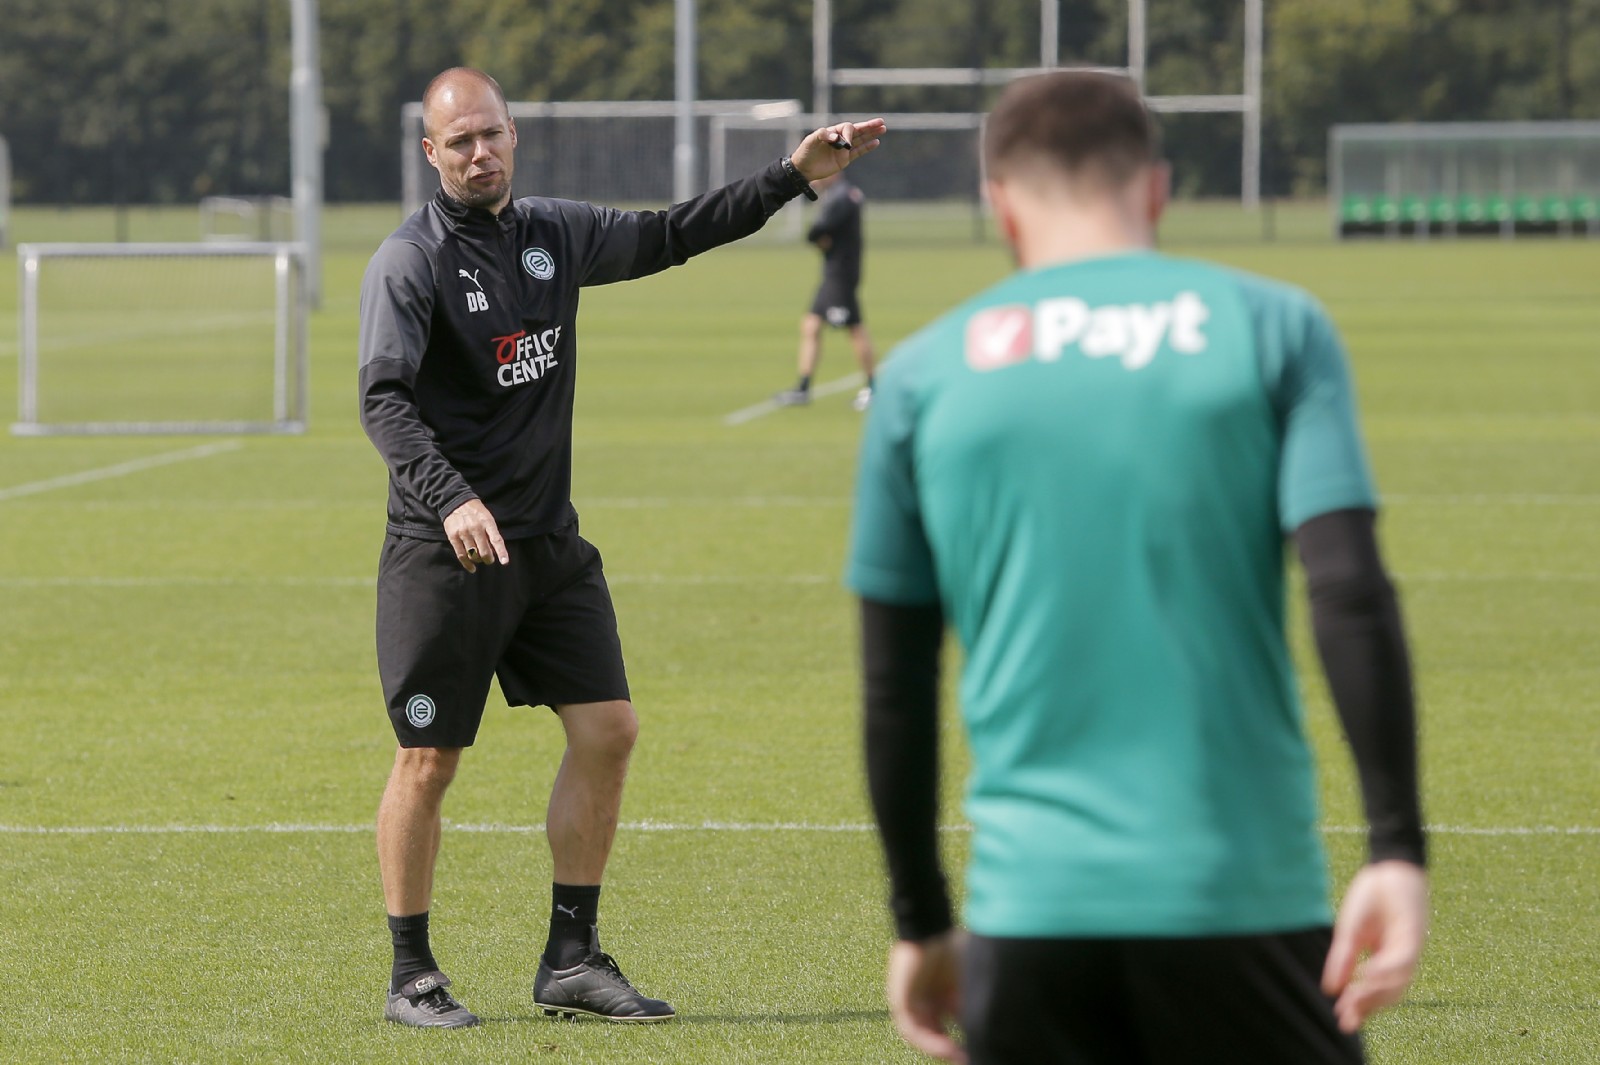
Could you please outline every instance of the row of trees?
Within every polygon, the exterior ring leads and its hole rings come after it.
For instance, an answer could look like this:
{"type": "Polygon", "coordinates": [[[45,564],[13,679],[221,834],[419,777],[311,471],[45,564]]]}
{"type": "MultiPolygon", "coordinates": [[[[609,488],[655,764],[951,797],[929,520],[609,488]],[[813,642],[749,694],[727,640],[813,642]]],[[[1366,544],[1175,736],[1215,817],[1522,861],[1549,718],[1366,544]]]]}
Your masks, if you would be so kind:
{"type": "MultiPolygon", "coordinates": [[[[38,203],[189,201],[207,194],[285,193],[288,185],[289,8],[285,0],[7,0],[0,26],[0,131],[12,144],[15,200],[38,203]]],[[[1335,122],[1600,118],[1600,0],[1267,0],[1265,180],[1274,194],[1314,192],[1321,186],[1327,128],[1335,122]]],[[[445,66],[466,62],[494,72],[513,99],[668,99],[674,90],[672,0],[321,0],[323,79],[330,126],[325,172],[331,200],[386,200],[398,196],[398,109],[445,66]]],[[[1039,55],[1039,0],[833,0],[835,62],[841,66],[1035,65],[1039,55]]],[[[811,99],[811,0],[698,0],[700,96],[811,99]]],[[[1150,46],[1147,88],[1153,93],[1239,92],[1243,41],[1243,0],[1147,0],[1150,46]]],[[[1239,120],[1208,116],[1170,119],[1167,137],[1184,192],[1225,195],[1237,189],[1239,120]]],[[[1126,61],[1127,0],[1059,0],[1062,60],[1120,66],[1126,61]]],[[[834,94],[842,111],[981,109],[990,97],[979,90],[848,90],[834,94]]]]}

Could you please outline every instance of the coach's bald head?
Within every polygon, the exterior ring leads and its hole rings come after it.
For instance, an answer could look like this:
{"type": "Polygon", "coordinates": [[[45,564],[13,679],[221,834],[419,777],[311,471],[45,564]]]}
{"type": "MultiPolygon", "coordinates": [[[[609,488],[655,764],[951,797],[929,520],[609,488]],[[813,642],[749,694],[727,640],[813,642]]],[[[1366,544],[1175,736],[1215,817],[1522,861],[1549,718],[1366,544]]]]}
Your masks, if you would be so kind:
{"type": "Polygon", "coordinates": [[[495,79],[483,71],[468,67],[452,67],[438,74],[430,81],[422,96],[423,119],[425,135],[431,138],[437,138],[440,116],[451,111],[460,103],[476,94],[487,91],[494,99],[500,112],[509,122],[509,113],[503,91],[495,79]]]}
{"type": "Polygon", "coordinates": [[[443,191],[465,206],[484,208],[497,213],[509,202],[517,133],[500,86],[490,75],[472,68],[458,67],[444,71],[432,80],[423,95],[424,149],[430,163],[439,172],[443,191]]]}

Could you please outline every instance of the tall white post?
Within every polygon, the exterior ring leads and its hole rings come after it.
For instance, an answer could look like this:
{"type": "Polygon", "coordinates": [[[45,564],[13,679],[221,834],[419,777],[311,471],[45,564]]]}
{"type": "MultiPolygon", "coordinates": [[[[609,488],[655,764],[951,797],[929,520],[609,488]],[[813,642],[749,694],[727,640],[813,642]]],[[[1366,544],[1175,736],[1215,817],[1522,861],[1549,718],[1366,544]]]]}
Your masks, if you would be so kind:
{"type": "Polygon", "coordinates": [[[818,122],[826,123],[832,110],[831,99],[832,68],[831,55],[831,0],[814,0],[813,23],[813,79],[814,87],[812,111],[817,117],[818,122]]]}
{"type": "Polygon", "coordinates": [[[1253,209],[1259,206],[1261,187],[1263,39],[1264,33],[1263,0],[1246,0],[1245,23],[1244,92],[1245,96],[1241,201],[1244,208],[1253,209]]]}
{"type": "Polygon", "coordinates": [[[696,154],[694,108],[696,96],[696,0],[676,0],[675,34],[676,100],[674,166],[674,202],[683,202],[696,195],[696,154]]]}
{"type": "Polygon", "coordinates": [[[1048,69],[1059,66],[1059,21],[1060,17],[1059,0],[1041,0],[1041,16],[1040,67],[1048,69]]]}
{"type": "Polygon", "coordinates": [[[1128,66],[1131,77],[1142,94],[1145,90],[1145,72],[1147,55],[1146,7],[1145,0],[1129,0],[1128,13],[1128,66]]]}
{"type": "Polygon", "coordinates": [[[297,238],[306,248],[305,269],[306,293],[310,307],[321,307],[321,253],[320,218],[323,195],[322,156],[325,140],[320,71],[317,0],[290,0],[292,40],[291,105],[291,188],[295,214],[297,238]]]}

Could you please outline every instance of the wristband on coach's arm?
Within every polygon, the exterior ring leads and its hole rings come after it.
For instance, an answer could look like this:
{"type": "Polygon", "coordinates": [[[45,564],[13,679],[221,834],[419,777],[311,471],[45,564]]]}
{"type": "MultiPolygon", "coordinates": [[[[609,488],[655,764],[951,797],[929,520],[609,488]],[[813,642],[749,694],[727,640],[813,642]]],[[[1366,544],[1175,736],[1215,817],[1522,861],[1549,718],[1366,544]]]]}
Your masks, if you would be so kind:
{"type": "Polygon", "coordinates": [[[793,164],[791,158],[787,155],[780,158],[779,162],[785,174],[789,179],[797,192],[804,195],[808,200],[814,201],[818,200],[818,195],[809,183],[793,164]]]}

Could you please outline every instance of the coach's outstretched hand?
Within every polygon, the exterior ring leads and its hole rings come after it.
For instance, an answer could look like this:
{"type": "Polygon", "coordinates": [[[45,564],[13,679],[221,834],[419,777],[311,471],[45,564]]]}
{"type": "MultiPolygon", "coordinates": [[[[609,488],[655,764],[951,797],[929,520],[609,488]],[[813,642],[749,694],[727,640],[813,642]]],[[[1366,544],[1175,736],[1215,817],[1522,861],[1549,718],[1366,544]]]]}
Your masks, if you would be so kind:
{"type": "Polygon", "coordinates": [[[888,964],[887,995],[892,1019],[902,1038],[912,1047],[936,1058],[961,1063],[968,1061],[965,1050],[951,1035],[949,1029],[957,1020],[959,1009],[959,974],[965,939],[965,932],[953,929],[922,941],[900,940],[891,947],[888,964]]]}
{"type": "Polygon", "coordinates": [[[790,157],[791,162],[807,181],[816,181],[842,171],[856,159],[876,149],[882,143],[879,139],[886,129],[886,122],[879,117],[855,123],[847,122],[819,128],[806,137],[790,157]]]}
{"type": "Polygon", "coordinates": [[[1367,865],[1353,878],[1340,907],[1322,980],[1324,993],[1338,996],[1334,1008],[1342,1031],[1353,1034],[1371,1014],[1401,1001],[1414,978],[1428,927],[1429,896],[1426,871],[1407,861],[1387,860],[1367,865]]]}

